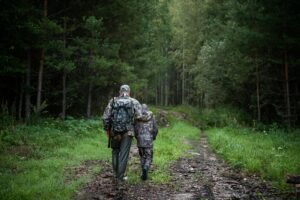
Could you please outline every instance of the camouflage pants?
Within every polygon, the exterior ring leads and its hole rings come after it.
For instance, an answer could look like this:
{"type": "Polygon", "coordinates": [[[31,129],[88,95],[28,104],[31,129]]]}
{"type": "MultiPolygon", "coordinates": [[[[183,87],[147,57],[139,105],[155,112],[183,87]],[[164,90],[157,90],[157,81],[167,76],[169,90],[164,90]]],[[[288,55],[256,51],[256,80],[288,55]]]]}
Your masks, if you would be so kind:
{"type": "Polygon", "coordinates": [[[150,170],[149,169],[150,167],[152,162],[153,156],[153,148],[151,147],[140,147],[138,148],[139,150],[140,160],[142,169],[150,170]]]}
{"type": "Polygon", "coordinates": [[[111,142],[112,150],[112,160],[113,170],[116,178],[120,180],[123,180],[129,156],[130,147],[131,147],[132,136],[128,136],[128,135],[129,134],[125,133],[121,135],[117,135],[113,137],[111,142]]]}

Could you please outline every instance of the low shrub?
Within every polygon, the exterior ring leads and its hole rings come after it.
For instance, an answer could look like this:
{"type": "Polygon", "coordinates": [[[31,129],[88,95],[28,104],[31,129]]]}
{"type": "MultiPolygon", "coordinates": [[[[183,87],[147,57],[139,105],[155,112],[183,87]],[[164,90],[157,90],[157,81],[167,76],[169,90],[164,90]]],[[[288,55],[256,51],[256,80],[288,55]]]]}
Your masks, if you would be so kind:
{"type": "Polygon", "coordinates": [[[219,107],[221,108],[209,109],[205,109],[201,111],[200,117],[199,117],[202,123],[203,128],[205,129],[211,127],[224,127],[228,126],[233,127],[241,127],[245,126],[250,125],[251,121],[251,117],[248,114],[241,110],[236,108],[230,107],[219,107]]]}

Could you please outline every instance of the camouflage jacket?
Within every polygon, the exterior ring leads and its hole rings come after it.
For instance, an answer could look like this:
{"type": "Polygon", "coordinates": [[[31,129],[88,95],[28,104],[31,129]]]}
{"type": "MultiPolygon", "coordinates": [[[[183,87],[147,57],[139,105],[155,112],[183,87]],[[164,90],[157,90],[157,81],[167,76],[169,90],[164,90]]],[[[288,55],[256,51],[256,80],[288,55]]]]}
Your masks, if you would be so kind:
{"type": "Polygon", "coordinates": [[[137,146],[140,147],[152,147],[153,145],[153,140],[155,140],[158,132],[158,130],[156,122],[151,112],[148,111],[145,115],[150,116],[147,118],[151,118],[147,121],[136,120],[134,128],[135,136],[135,137],[137,141],[137,146]]]}
{"type": "MultiPolygon", "coordinates": [[[[118,96],[120,97],[115,97],[110,100],[104,112],[102,117],[103,121],[103,125],[105,130],[110,130],[112,121],[112,107],[113,101],[115,101],[119,98],[129,98],[130,101],[132,101],[133,109],[133,119],[136,120],[140,120],[145,121],[150,119],[150,117],[146,115],[142,115],[142,111],[141,104],[135,99],[128,96],[118,96]]],[[[128,133],[127,134],[131,136],[134,136],[134,120],[128,129],[128,133]]]]}

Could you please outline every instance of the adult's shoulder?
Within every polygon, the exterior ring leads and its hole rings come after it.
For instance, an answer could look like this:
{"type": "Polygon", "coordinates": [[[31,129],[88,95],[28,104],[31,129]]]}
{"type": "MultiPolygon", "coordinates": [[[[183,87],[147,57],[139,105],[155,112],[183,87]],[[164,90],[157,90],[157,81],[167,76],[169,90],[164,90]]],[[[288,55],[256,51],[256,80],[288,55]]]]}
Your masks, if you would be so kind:
{"type": "Polygon", "coordinates": [[[116,97],[112,97],[109,101],[109,103],[112,103],[115,99],[116,101],[116,97]]]}
{"type": "Polygon", "coordinates": [[[140,102],[134,98],[130,97],[129,97],[131,101],[135,104],[140,104],[140,102]]]}

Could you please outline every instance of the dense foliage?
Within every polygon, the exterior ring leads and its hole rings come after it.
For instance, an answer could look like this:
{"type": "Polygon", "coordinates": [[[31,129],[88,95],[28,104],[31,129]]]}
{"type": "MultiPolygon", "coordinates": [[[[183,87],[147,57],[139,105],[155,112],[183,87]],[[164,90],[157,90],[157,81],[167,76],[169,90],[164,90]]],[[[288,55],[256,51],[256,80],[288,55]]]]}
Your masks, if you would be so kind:
{"type": "Polygon", "coordinates": [[[108,99],[117,94],[118,88],[122,83],[130,84],[134,96],[141,101],[158,105],[166,105],[189,104],[203,108],[230,105],[250,112],[254,120],[266,122],[280,122],[289,126],[299,124],[300,100],[300,71],[298,50],[300,45],[299,36],[299,1],[295,0],[284,1],[280,0],[223,1],[219,0],[119,0],[85,1],[79,0],[47,1],[14,1],[2,0],[0,8],[0,22],[2,29],[0,56],[0,85],[1,95],[0,102],[2,106],[1,115],[9,115],[17,119],[28,119],[44,114],[63,117],[67,115],[84,115],[88,117],[101,113],[108,99]]]}

